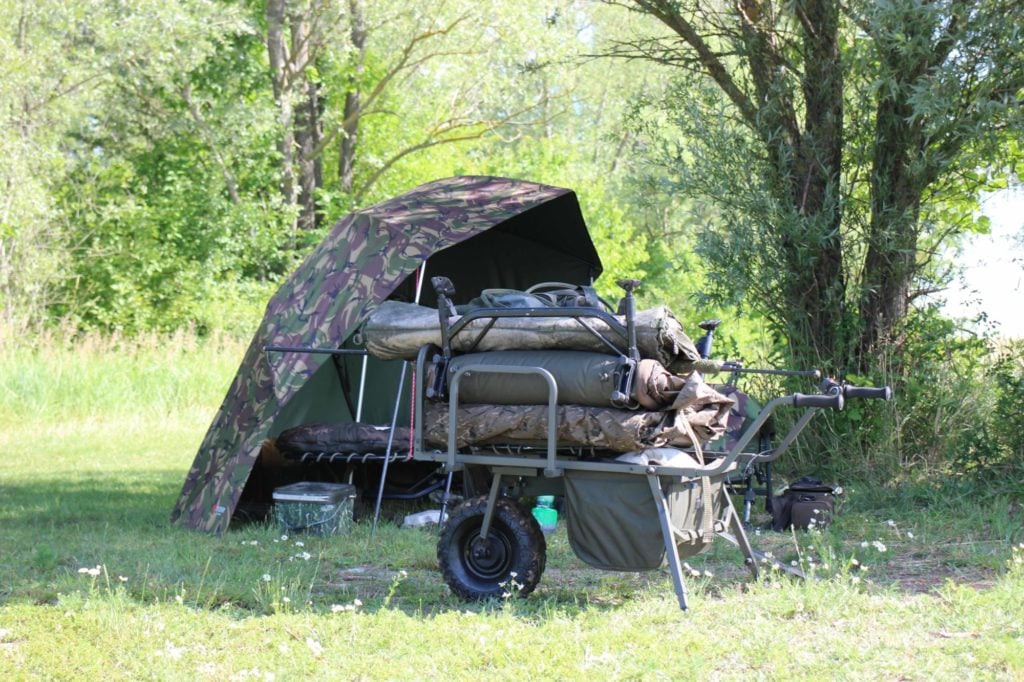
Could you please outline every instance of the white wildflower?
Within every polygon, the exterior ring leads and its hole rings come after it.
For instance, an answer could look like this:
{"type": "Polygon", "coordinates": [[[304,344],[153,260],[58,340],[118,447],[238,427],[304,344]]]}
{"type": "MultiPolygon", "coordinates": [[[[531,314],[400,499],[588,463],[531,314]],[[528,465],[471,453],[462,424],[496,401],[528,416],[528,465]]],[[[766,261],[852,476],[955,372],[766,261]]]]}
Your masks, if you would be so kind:
{"type": "Polygon", "coordinates": [[[908,539],[912,539],[914,538],[914,534],[912,532],[908,531],[907,534],[908,539]]]}
{"type": "Polygon", "coordinates": [[[315,656],[320,656],[323,652],[323,647],[320,642],[312,638],[307,637],[305,641],[307,646],[313,654],[315,656]]]}
{"type": "Polygon", "coordinates": [[[293,544],[297,547],[304,547],[304,542],[300,541],[297,541],[293,544]]]}
{"type": "Polygon", "coordinates": [[[889,526],[890,527],[894,527],[896,526],[896,522],[892,519],[888,519],[885,524],[889,526]]]}
{"type": "Polygon", "coordinates": [[[265,582],[269,582],[272,581],[272,576],[269,574],[263,574],[261,579],[265,582]]]}
{"type": "Polygon", "coordinates": [[[173,660],[179,660],[186,650],[185,647],[177,647],[169,640],[165,642],[164,653],[173,660]]]}

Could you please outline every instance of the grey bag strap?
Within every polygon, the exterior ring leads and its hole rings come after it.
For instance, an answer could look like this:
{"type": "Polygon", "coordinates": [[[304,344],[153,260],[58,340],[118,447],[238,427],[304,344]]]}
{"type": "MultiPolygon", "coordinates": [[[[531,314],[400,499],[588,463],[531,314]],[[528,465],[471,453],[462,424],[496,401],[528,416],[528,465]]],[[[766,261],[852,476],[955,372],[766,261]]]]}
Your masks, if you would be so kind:
{"type": "MultiPolygon", "coordinates": [[[[701,541],[705,546],[713,543],[714,537],[714,514],[710,478],[705,476],[700,478],[702,500],[701,541]]],[[[700,442],[688,420],[682,419],[683,428],[693,443],[695,457],[701,465],[705,465],[705,460],[700,442]]]]}

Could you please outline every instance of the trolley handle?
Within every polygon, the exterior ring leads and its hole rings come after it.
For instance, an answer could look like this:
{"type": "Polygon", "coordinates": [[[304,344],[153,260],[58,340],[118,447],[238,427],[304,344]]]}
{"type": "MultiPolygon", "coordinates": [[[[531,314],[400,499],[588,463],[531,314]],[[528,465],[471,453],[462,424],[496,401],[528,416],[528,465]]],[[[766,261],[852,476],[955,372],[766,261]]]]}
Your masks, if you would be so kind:
{"type": "Polygon", "coordinates": [[[811,395],[796,393],[791,396],[793,406],[798,407],[813,407],[817,408],[842,410],[844,405],[844,398],[841,393],[831,394],[817,394],[811,395]]]}
{"type": "Polygon", "coordinates": [[[842,395],[848,398],[879,399],[885,401],[891,400],[893,393],[889,386],[879,387],[859,387],[851,385],[843,386],[842,395]]]}

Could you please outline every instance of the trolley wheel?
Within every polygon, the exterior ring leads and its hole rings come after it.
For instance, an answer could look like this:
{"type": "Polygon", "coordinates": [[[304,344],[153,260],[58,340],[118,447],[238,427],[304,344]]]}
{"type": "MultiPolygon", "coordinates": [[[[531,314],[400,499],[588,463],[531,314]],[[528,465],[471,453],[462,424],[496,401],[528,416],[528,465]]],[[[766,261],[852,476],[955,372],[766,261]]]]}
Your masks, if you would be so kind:
{"type": "Polygon", "coordinates": [[[535,589],[544,570],[546,558],[546,541],[538,523],[532,515],[523,511],[512,501],[506,498],[498,498],[486,540],[479,535],[487,505],[487,496],[468,499],[453,510],[446,523],[438,544],[437,555],[443,578],[455,594],[467,600],[479,600],[511,594],[524,597],[535,589]]]}

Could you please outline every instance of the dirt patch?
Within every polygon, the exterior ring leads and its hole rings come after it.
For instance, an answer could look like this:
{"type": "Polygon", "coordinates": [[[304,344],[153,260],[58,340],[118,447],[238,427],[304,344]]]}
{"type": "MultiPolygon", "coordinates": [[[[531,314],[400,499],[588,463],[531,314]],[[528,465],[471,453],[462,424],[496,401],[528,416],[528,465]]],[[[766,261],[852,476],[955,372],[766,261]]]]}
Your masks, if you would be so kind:
{"type": "Polygon", "coordinates": [[[994,570],[973,566],[964,567],[947,565],[941,557],[916,558],[912,555],[900,556],[896,555],[886,567],[885,571],[880,578],[876,578],[876,583],[895,587],[905,592],[915,594],[931,592],[942,587],[950,582],[980,590],[991,588],[995,583],[997,574],[994,570]]]}

